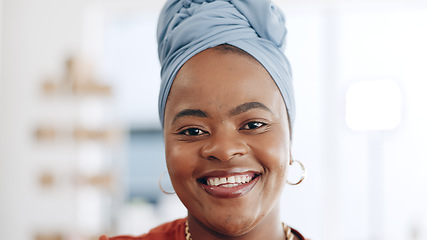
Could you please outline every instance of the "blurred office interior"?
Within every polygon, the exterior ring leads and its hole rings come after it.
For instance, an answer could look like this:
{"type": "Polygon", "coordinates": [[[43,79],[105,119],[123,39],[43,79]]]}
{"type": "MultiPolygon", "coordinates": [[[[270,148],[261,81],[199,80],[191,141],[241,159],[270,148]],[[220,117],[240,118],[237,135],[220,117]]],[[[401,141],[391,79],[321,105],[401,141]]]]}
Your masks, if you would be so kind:
{"type": "MultiPolygon", "coordinates": [[[[155,35],[157,16],[164,1],[132,0],[0,0],[0,239],[18,240],[92,240],[103,234],[140,234],[160,223],[185,216],[186,212],[176,196],[161,193],[157,185],[159,177],[165,170],[162,136],[157,114],[157,95],[160,71],[155,35]]],[[[427,240],[427,70],[427,0],[277,0],[287,16],[288,37],[286,52],[293,67],[297,112],[292,151],[294,158],[303,162],[308,172],[308,178],[299,186],[286,186],[282,199],[281,215],[284,221],[314,240],[427,240]]],[[[170,183],[166,175],[161,182],[170,191],[170,183]]],[[[298,178],[298,169],[291,169],[292,177],[298,178]]]]}

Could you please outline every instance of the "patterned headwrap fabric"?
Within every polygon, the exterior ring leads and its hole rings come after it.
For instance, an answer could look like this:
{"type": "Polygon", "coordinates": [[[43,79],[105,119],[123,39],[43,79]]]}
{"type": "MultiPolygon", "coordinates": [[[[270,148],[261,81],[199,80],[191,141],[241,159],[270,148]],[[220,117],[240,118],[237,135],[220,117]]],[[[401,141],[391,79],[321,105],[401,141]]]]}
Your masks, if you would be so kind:
{"type": "Polygon", "coordinates": [[[167,99],[173,82],[177,73],[184,63],[201,51],[223,44],[228,44],[240,48],[254,57],[267,70],[279,89],[285,102],[291,123],[293,123],[295,112],[294,96],[291,69],[289,63],[284,53],[284,47],[287,31],[285,27],[285,18],[280,9],[269,0],[168,0],[160,13],[157,32],[158,52],[161,65],[161,86],[159,96],[159,114],[162,126],[164,125],[164,113],[167,99]]]}

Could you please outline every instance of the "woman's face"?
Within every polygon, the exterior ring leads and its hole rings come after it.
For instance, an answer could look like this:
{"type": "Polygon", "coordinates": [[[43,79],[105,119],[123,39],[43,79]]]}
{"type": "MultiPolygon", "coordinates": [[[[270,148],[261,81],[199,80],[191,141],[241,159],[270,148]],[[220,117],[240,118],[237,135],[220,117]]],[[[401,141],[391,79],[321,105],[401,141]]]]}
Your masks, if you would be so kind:
{"type": "Polygon", "coordinates": [[[189,215],[210,229],[223,234],[237,236],[245,233],[267,222],[278,219],[280,194],[285,182],[287,169],[290,159],[290,136],[286,109],[280,93],[267,71],[256,60],[244,55],[231,52],[224,53],[213,49],[208,49],[198,54],[185,63],[178,73],[171,89],[165,112],[164,128],[167,166],[176,193],[188,210],[189,215]]]}

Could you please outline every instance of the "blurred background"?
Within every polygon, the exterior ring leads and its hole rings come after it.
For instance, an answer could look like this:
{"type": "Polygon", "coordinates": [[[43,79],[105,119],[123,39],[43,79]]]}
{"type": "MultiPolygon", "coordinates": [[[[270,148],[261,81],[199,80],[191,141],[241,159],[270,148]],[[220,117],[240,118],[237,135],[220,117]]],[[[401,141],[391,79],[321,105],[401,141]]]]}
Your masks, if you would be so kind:
{"type": "MultiPolygon", "coordinates": [[[[102,234],[140,234],[160,223],[185,216],[186,212],[175,195],[165,195],[158,189],[158,179],[165,169],[162,137],[157,115],[157,96],[160,66],[157,59],[155,33],[157,16],[164,1],[132,0],[0,0],[0,240],[95,240],[102,234]]],[[[294,158],[304,163],[310,176],[299,186],[287,186],[282,197],[282,219],[314,240],[427,240],[427,77],[427,1],[423,0],[283,0],[278,2],[286,12],[288,29],[287,54],[293,67],[297,106],[297,114],[292,151],[294,158]]],[[[161,181],[166,190],[171,190],[169,179],[165,176],[161,181]]],[[[299,168],[290,168],[291,177],[298,178],[299,168]]]]}

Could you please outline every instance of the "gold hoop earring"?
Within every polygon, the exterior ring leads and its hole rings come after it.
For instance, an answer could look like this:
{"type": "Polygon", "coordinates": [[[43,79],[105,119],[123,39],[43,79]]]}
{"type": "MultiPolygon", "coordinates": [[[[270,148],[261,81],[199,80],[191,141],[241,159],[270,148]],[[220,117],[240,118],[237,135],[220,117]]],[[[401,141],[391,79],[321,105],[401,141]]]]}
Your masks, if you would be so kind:
{"type": "Polygon", "coordinates": [[[175,192],[168,192],[165,190],[164,189],[162,186],[162,178],[167,171],[165,171],[160,175],[159,180],[158,184],[159,182],[159,187],[162,192],[166,194],[171,195],[175,194],[175,192]]]}
{"type": "Polygon", "coordinates": [[[305,179],[307,174],[306,171],[305,167],[304,166],[300,161],[291,159],[290,164],[291,166],[295,162],[299,164],[302,170],[302,173],[300,178],[299,181],[298,181],[294,183],[290,182],[287,179],[286,182],[290,185],[298,185],[305,179]]]}

